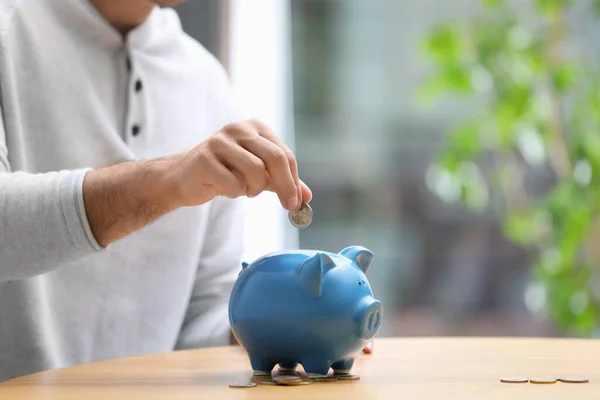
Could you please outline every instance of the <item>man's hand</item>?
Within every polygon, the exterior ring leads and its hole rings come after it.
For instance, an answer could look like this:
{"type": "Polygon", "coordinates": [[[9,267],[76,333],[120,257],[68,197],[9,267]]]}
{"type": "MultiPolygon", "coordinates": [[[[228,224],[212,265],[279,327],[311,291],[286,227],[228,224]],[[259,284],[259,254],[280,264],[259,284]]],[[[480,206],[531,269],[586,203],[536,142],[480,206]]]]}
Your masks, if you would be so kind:
{"type": "Polygon", "coordinates": [[[92,232],[100,245],[106,246],[141,228],[163,215],[180,207],[201,205],[220,195],[232,198],[243,196],[254,197],[266,190],[277,194],[283,207],[289,210],[298,209],[303,202],[309,203],[313,197],[310,189],[299,179],[297,163],[291,151],[264,123],[253,120],[228,125],[189,151],[160,159],[141,162],[128,162],[90,171],[85,177],[83,185],[83,195],[86,213],[92,232]]]}
{"type": "Polygon", "coordinates": [[[179,183],[179,192],[181,203],[186,206],[190,206],[202,204],[219,195],[234,198],[241,196],[254,197],[266,190],[277,194],[284,209],[293,210],[300,208],[302,202],[310,202],[312,194],[308,187],[299,179],[297,163],[294,154],[264,123],[254,120],[227,125],[204,142],[188,152],[176,156],[172,161],[172,175],[174,180],[179,183]]]}

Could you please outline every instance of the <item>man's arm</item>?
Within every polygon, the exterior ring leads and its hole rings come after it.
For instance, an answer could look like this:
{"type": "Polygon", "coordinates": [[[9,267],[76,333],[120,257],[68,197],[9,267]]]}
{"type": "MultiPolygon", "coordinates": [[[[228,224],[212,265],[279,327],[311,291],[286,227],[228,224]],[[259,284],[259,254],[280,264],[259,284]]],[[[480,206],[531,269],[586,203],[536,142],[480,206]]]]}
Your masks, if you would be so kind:
{"type": "Polygon", "coordinates": [[[161,159],[142,162],[130,162],[93,170],[64,171],[41,174],[10,172],[4,136],[4,131],[0,132],[0,281],[23,279],[50,271],[65,263],[94,253],[135,231],[176,208],[203,204],[218,196],[233,198],[244,196],[255,196],[265,190],[276,192],[283,206],[288,209],[297,208],[302,201],[310,201],[311,192],[298,178],[295,158],[267,127],[256,120],[228,125],[189,151],[161,159]]]}

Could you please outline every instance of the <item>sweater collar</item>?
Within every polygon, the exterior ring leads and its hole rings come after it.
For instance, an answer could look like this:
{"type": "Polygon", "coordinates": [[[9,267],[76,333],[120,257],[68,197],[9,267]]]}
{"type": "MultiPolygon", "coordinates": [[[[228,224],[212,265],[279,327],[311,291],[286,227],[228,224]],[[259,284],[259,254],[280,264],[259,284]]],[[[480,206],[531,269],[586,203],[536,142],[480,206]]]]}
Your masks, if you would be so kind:
{"type": "Polygon", "coordinates": [[[109,50],[114,51],[122,49],[126,45],[132,48],[140,48],[149,47],[158,34],[163,30],[165,22],[160,7],[155,6],[146,20],[141,24],[129,32],[125,37],[112,26],[106,20],[91,3],[90,0],[63,0],[50,2],[56,6],[59,15],[61,15],[65,23],[73,27],[78,34],[87,36],[109,50]]]}

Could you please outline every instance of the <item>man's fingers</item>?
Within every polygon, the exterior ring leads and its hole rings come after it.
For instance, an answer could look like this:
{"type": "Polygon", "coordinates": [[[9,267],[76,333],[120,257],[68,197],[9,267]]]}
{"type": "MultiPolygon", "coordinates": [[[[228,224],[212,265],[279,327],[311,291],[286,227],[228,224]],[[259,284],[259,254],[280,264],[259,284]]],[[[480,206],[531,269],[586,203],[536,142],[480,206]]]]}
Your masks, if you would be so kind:
{"type": "Polygon", "coordinates": [[[293,179],[296,187],[298,199],[298,203],[297,207],[299,208],[304,200],[299,177],[297,162],[296,158],[294,154],[280,137],[276,135],[270,127],[260,121],[252,120],[248,122],[255,127],[260,135],[280,147],[285,152],[293,179]]]}
{"type": "Polygon", "coordinates": [[[312,196],[313,196],[312,192],[308,186],[301,180],[300,181],[300,188],[302,195],[302,201],[305,203],[310,203],[312,200],[312,196]]]}
{"type": "Polygon", "coordinates": [[[215,158],[208,161],[204,174],[209,182],[213,182],[218,194],[231,198],[235,198],[245,194],[245,187],[247,186],[241,173],[237,175],[223,165],[218,159],[215,158]]]}
{"type": "Polygon", "coordinates": [[[265,188],[267,184],[267,173],[265,165],[262,160],[253,154],[241,147],[231,139],[229,143],[224,145],[214,150],[218,158],[223,164],[227,168],[238,177],[238,179],[244,186],[244,194],[249,197],[254,197],[261,193],[265,188]]]}
{"type": "Polygon", "coordinates": [[[289,166],[288,159],[283,149],[272,142],[261,136],[256,136],[240,140],[240,145],[253,154],[260,158],[265,165],[270,179],[269,185],[271,189],[277,193],[283,207],[289,210],[299,208],[298,192],[289,166]]]}

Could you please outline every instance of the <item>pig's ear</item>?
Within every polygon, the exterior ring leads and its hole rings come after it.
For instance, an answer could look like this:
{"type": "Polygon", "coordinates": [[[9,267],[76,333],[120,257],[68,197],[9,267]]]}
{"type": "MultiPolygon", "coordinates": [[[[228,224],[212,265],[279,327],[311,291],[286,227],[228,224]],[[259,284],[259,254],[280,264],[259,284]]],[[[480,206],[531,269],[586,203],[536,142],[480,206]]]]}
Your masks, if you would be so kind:
{"type": "Polygon", "coordinates": [[[299,271],[299,279],[301,284],[309,294],[315,297],[320,297],[322,293],[322,282],[325,271],[335,265],[334,261],[327,255],[322,253],[319,253],[307,259],[302,265],[299,271]]]}
{"type": "Polygon", "coordinates": [[[374,258],[374,254],[369,250],[363,247],[359,246],[350,246],[341,251],[340,254],[355,262],[365,274],[366,272],[372,262],[374,258]]]}

